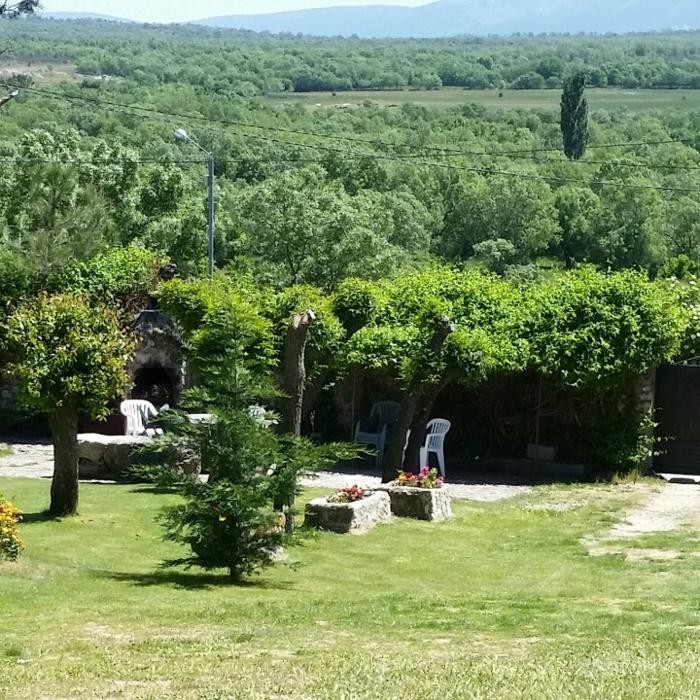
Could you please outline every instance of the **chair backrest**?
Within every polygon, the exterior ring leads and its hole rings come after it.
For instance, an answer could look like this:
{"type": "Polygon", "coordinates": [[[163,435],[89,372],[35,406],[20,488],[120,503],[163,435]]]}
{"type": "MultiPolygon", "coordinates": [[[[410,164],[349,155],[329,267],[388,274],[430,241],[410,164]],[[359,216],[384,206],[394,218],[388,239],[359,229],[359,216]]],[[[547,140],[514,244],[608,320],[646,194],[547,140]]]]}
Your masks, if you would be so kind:
{"type": "Polygon", "coordinates": [[[146,425],[150,418],[158,416],[158,412],[151,402],[143,400],[132,400],[124,400],[120,406],[120,411],[127,419],[127,434],[132,435],[142,435],[146,430],[146,425]]]}
{"type": "Polygon", "coordinates": [[[451,422],[444,419],[433,419],[428,423],[427,428],[425,447],[429,449],[438,449],[442,447],[444,443],[445,437],[451,428],[451,422]]]}
{"type": "Polygon", "coordinates": [[[370,420],[377,420],[379,432],[385,426],[394,423],[398,415],[400,404],[393,401],[382,401],[374,404],[371,410],[370,416],[370,420]]]}

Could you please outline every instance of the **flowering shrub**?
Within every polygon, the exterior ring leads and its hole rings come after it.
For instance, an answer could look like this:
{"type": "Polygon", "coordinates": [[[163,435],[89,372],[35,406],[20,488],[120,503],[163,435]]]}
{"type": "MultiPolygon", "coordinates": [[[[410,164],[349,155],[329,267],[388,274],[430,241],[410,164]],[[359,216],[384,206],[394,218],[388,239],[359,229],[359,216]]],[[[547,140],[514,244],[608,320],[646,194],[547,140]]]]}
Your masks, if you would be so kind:
{"type": "Polygon", "coordinates": [[[328,502],[344,504],[356,502],[363,499],[368,495],[366,491],[356,485],[341,489],[337,491],[328,498],[328,502]]]}
{"type": "Polygon", "coordinates": [[[9,560],[13,561],[18,558],[23,547],[18,532],[18,524],[21,519],[21,511],[8,501],[5,501],[0,495],[0,560],[9,560]]]}
{"type": "Polygon", "coordinates": [[[437,489],[442,488],[444,484],[444,480],[439,474],[437,469],[430,469],[427,465],[417,474],[400,471],[398,477],[394,483],[398,486],[431,489],[437,489]]]}

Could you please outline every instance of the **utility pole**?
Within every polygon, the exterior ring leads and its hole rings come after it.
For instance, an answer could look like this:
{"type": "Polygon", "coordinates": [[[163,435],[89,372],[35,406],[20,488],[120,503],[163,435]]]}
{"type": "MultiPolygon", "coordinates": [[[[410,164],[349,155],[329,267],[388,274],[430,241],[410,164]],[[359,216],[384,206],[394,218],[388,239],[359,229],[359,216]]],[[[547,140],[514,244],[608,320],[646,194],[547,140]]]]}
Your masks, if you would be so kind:
{"type": "Polygon", "coordinates": [[[207,179],[208,195],[208,273],[211,278],[214,274],[214,266],[215,224],[215,164],[213,154],[209,153],[207,158],[208,164],[208,175],[207,179]]]}
{"type": "Polygon", "coordinates": [[[191,143],[205,155],[207,162],[208,215],[208,223],[207,227],[208,241],[208,275],[213,278],[215,263],[215,214],[216,210],[215,193],[215,161],[213,153],[209,152],[190,136],[186,130],[179,128],[174,132],[175,140],[191,143]]]}

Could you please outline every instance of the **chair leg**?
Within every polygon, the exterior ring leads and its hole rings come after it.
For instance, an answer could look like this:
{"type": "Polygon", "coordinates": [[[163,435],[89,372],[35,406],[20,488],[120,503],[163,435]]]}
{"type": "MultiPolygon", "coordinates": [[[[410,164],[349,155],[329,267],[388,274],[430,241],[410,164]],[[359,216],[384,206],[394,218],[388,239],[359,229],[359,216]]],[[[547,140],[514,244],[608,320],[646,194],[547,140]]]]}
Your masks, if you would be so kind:
{"type": "Polygon", "coordinates": [[[440,472],[444,479],[446,475],[445,466],[445,462],[444,449],[440,448],[436,453],[437,455],[440,472]]]}
{"type": "Polygon", "coordinates": [[[419,469],[423,469],[423,467],[429,465],[429,457],[428,453],[427,448],[423,447],[420,450],[420,462],[419,469]]]}
{"type": "Polygon", "coordinates": [[[380,469],[383,467],[384,452],[385,446],[384,441],[379,438],[375,444],[376,448],[375,464],[375,468],[380,469]]]}

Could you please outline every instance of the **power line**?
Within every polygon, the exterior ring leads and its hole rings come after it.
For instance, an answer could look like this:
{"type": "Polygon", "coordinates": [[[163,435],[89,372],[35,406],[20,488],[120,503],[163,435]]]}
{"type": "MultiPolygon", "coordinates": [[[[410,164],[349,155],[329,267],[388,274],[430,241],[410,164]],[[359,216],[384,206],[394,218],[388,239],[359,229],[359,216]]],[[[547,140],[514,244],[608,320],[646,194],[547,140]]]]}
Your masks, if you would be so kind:
{"type": "MultiPolygon", "coordinates": [[[[412,165],[478,174],[515,178],[564,184],[581,184],[592,188],[599,187],[613,187],[619,189],[642,190],[651,190],[680,193],[700,193],[700,189],[657,185],[638,185],[621,182],[568,177],[540,175],[489,168],[458,165],[452,163],[416,160],[411,156],[412,165]]],[[[91,103],[98,106],[109,106],[128,111],[132,116],[147,118],[145,114],[134,114],[132,110],[140,110],[169,120],[177,118],[217,123],[237,124],[229,122],[185,115],[148,108],[136,107],[108,101],[69,95],[29,88],[29,91],[47,95],[58,99],[91,103]]],[[[271,143],[339,154],[346,158],[383,160],[392,162],[401,161],[406,162],[407,156],[372,153],[357,153],[349,154],[342,149],[323,145],[288,141],[270,136],[263,136],[252,134],[244,134],[218,129],[224,133],[236,133],[251,139],[271,143]]],[[[626,146],[641,145],[657,145],[663,143],[683,143],[674,140],[668,141],[645,142],[622,144],[626,146]]],[[[506,152],[496,153],[479,152],[479,155],[506,155],[506,152]]],[[[287,162],[273,159],[259,159],[258,162],[287,162]]],[[[300,159],[293,159],[288,162],[301,162],[300,159]]],[[[268,129],[257,124],[255,128],[268,129]]],[[[542,149],[549,151],[558,149],[542,149]]],[[[325,136],[332,139],[337,137],[325,136]]]]}
{"type": "MultiPolygon", "coordinates": [[[[431,168],[437,168],[490,176],[498,176],[563,184],[581,184],[592,188],[599,187],[635,190],[651,190],[667,192],[700,194],[700,188],[686,188],[655,185],[631,184],[622,182],[530,174],[496,169],[464,166],[442,162],[414,161],[414,164],[431,168]]],[[[35,165],[42,164],[72,166],[91,165],[105,165],[110,163],[102,159],[77,159],[69,160],[47,159],[22,159],[0,158],[0,162],[8,162],[20,165],[35,165]]],[[[301,164],[322,163],[318,159],[276,158],[245,158],[249,161],[270,164],[301,164]]],[[[138,164],[156,163],[165,164],[200,164],[201,160],[186,159],[178,160],[147,159],[137,160],[130,159],[123,161],[138,164]]],[[[381,154],[363,154],[362,156],[350,155],[352,159],[371,157],[378,160],[396,160],[395,156],[385,156],[381,154]]],[[[220,159],[219,163],[238,162],[242,159],[220,159]]]]}
{"type": "MultiPolygon", "coordinates": [[[[210,125],[214,123],[231,127],[246,128],[284,133],[301,136],[306,136],[395,149],[411,149],[430,153],[469,156],[486,156],[493,157],[527,155],[541,153],[562,152],[560,147],[542,147],[501,151],[475,151],[435,146],[426,146],[407,144],[370,139],[269,125],[263,125],[247,122],[206,117],[126,104],[115,101],[46,90],[31,87],[26,88],[8,83],[0,83],[5,87],[11,89],[19,89],[56,99],[88,103],[122,109],[134,110],[175,119],[181,119],[203,123],[210,125]]],[[[625,142],[588,145],[587,149],[624,148],[678,144],[685,145],[695,143],[689,139],[664,139],[653,141],[625,142]]]]}
{"type": "Polygon", "coordinates": [[[92,165],[99,165],[104,166],[118,163],[142,165],[145,164],[160,164],[164,165],[173,164],[201,164],[204,160],[191,158],[185,159],[141,158],[134,158],[126,157],[107,159],[101,157],[85,158],[74,158],[70,159],[50,157],[22,157],[0,156],[0,163],[8,163],[16,165],[62,165],[69,166],[92,165]]]}

